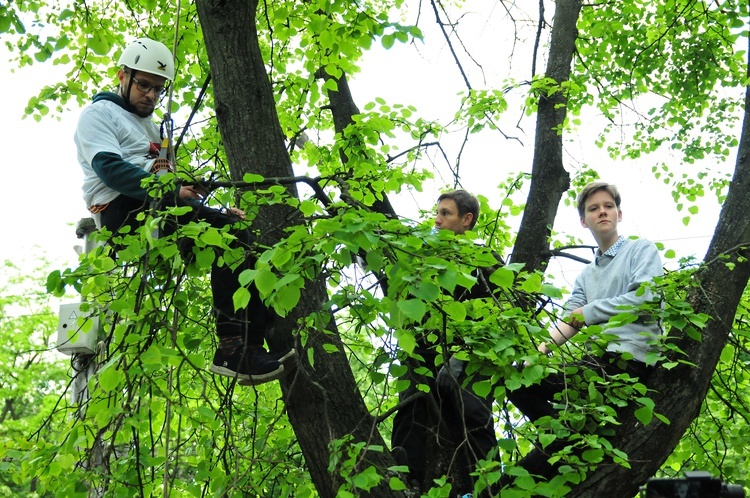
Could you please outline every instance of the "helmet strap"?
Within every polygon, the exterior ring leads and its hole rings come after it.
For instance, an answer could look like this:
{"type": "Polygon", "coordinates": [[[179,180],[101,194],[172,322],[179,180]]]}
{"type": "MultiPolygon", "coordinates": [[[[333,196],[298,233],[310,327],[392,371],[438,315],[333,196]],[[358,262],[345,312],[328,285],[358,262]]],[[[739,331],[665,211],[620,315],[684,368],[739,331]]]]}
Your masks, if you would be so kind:
{"type": "Polygon", "coordinates": [[[134,112],[134,109],[130,102],[131,88],[132,90],[133,82],[132,76],[136,73],[136,69],[128,68],[128,71],[124,71],[128,76],[128,82],[127,86],[124,90],[124,95],[121,95],[125,101],[125,108],[130,112],[134,112]]]}

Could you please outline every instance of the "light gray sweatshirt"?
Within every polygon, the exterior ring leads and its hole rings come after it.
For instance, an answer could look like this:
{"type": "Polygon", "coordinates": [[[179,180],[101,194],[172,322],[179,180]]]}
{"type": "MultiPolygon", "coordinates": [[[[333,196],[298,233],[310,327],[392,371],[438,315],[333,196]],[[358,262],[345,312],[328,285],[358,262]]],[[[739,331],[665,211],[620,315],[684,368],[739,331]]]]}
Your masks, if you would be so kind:
{"type": "MultiPolygon", "coordinates": [[[[654,244],[646,239],[622,239],[621,245],[614,251],[608,251],[586,266],[575,282],[571,297],[565,304],[565,309],[568,313],[579,308],[583,309],[584,320],[587,325],[599,324],[604,326],[609,319],[620,314],[632,312],[621,307],[636,307],[645,302],[654,300],[656,296],[650,291],[635,295],[641,284],[663,274],[663,270],[659,254],[654,244]]],[[[607,345],[607,351],[631,353],[636,360],[645,361],[647,352],[656,350],[655,340],[663,333],[657,319],[642,314],[636,321],[617,327],[605,327],[604,333],[618,336],[607,345]]]]}

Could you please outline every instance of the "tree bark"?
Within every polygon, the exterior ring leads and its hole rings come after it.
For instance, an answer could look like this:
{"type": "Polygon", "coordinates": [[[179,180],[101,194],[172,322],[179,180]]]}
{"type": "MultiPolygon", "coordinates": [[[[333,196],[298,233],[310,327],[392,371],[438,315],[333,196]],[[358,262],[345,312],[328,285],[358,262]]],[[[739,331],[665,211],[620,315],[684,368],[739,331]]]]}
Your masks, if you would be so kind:
{"type": "MultiPolygon", "coordinates": [[[[237,0],[202,0],[196,3],[210,62],[217,118],[233,180],[241,180],[243,173],[252,172],[268,177],[293,176],[291,162],[286,150],[271,87],[260,49],[256,25],[257,2],[237,0]]],[[[342,480],[336,469],[330,473],[328,469],[333,441],[349,435],[351,444],[362,442],[386,448],[359,392],[332,317],[321,330],[307,330],[308,340],[301,351],[298,369],[281,381],[286,407],[314,483],[321,497],[335,497],[342,480]],[[333,346],[334,353],[325,351],[324,346],[333,346]]],[[[293,329],[298,318],[323,309],[327,296],[324,282],[317,280],[308,284],[296,309],[276,326],[272,337],[268,338],[272,347],[293,344],[293,329]]],[[[299,220],[295,212],[283,205],[272,208],[263,208],[255,223],[265,243],[274,243],[280,239],[284,228],[299,220]]],[[[382,469],[394,464],[390,454],[365,450],[359,457],[355,473],[372,464],[382,469]]],[[[387,478],[368,494],[374,497],[401,496],[389,489],[387,478]]],[[[296,196],[296,190],[291,186],[288,193],[296,196]]]]}
{"type": "MultiPolygon", "coordinates": [[[[565,94],[560,90],[551,95],[541,94],[539,99],[530,188],[516,243],[512,252],[511,261],[517,263],[525,263],[525,269],[531,271],[544,268],[550,257],[549,246],[549,239],[562,195],[569,189],[569,175],[563,167],[562,152],[562,128],[567,111],[565,94]]],[[[577,35],[576,23],[580,13],[582,0],[561,0],[556,3],[556,7],[551,35],[549,58],[545,76],[554,80],[558,85],[569,80],[577,35]]]]}

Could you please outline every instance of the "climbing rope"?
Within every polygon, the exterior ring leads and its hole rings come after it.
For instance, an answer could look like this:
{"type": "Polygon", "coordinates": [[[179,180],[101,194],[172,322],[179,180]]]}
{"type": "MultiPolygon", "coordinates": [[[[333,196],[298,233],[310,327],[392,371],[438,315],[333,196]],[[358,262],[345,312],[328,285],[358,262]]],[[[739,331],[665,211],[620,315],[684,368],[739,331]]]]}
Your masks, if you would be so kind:
{"type": "MultiPolygon", "coordinates": [[[[167,385],[167,397],[165,411],[165,455],[163,489],[163,498],[169,498],[169,488],[170,460],[169,445],[171,434],[171,422],[172,414],[171,407],[174,379],[174,367],[170,365],[168,374],[167,385]]],[[[167,140],[167,157],[172,164],[173,171],[177,172],[177,166],[175,152],[173,149],[173,136],[174,122],[171,117],[171,113],[176,75],[172,82],[169,86],[167,100],[167,110],[162,126],[162,131],[166,127],[166,136],[161,136],[167,140]]],[[[181,8],[181,0],[176,0],[175,26],[172,53],[175,60],[178,46],[181,8]]],[[[175,326],[171,327],[171,336],[172,348],[176,348],[177,341],[176,334],[176,323],[175,326]]],[[[175,321],[178,317],[175,313],[175,321]]],[[[176,447],[179,448],[179,441],[176,447]]]]}

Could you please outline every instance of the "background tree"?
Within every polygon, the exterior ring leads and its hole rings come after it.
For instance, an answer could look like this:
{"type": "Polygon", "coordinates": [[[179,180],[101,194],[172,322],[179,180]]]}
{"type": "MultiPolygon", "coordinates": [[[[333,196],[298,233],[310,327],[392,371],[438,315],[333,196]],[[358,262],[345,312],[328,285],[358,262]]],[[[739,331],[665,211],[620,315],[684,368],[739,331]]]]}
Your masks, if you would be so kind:
{"type": "MultiPolygon", "coordinates": [[[[436,260],[427,235],[393,218],[386,194],[419,187],[431,172],[416,167],[446,128],[416,117],[414,109],[379,103],[360,111],[346,95],[346,75],[356,73],[359,57],[376,39],[385,45],[420,37],[419,29],[390,21],[391,4],[345,5],[276,2],[272,5],[229,1],[186,4],[177,12],[171,4],[107,6],[98,3],[51,9],[42,2],[2,9],[0,32],[14,32],[19,65],[50,60],[73,68],[68,79],[30,101],[29,114],[45,115],[51,105],[83,104],[90,89],[110,84],[114,55],[132,35],[150,35],[167,41],[163,31],[175,32],[180,79],[174,84],[174,112],[195,106],[206,120],[179,139],[178,162],[206,165],[188,173],[199,176],[210,170],[257,187],[240,193],[266,246],[259,266],[248,275],[285,319],[277,326],[271,342],[297,345],[303,354],[298,372],[281,383],[288,422],[272,399],[279,396],[273,386],[241,391],[201,373],[211,341],[206,338],[205,282],[197,278],[209,265],[223,239],[210,231],[193,228],[184,233],[199,242],[195,260],[184,266],[172,244],[139,234],[116,259],[104,249],[83,259],[79,268],[53,274],[49,286],[58,291],[67,283],[119,314],[108,331],[111,347],[104,358],[86,420],[78,424],[62,423],[54,448],[38,442],[27,455],[10,459],[23,479],[38,478],[44,490],[86,493],[80,477],[96,490],[203,494],[241,491],[266,496],[306,496],[308,471],[320,496],[359,494],[394,497],[405,488],[384,445],[396,394],[387,379],[400,371],[391,351],[395,343],[408,352],[414,343],[408,325],[438,310],[459,324],[468,311],[442,299],[439,290],[467,280],[467,267],[436,260]],[[377,291],[371,279],[349,280],[351,264],[360,256],[369,272],[388,275],[388,287],[377,291]],[[97,440],[106,444],[105,466],[73,465],[91,461],[90,449],[97,440]],[[60,30],[45,36],[24,30],[32,11],[40,23],[60,30]],[[405,153],[391,153],[397,132],[415,140],[405,153]],[[202,101],[198,89],[210,78],[213,86],[202,101]],[[306,172],[309,194],[294,177],[306,172]],[[254,411],[248,399],[262,399],[254,411]]],[[[610,153],[638,157],[665,144],[684,152],[686,164],[713,152],[719,159],[747,149],[746,125],[737,140],[720,127],[748,106],[731,89],[743,89],[747,65],[734,44],[746,39],[747,7],[733,3],[670,2],[593,5],[557,1],[545,74],[532,76],[526,103],[537,114],[536,143],[524,213],[512,253],[515,264],[495,276],[505,288],[532,295],[560,296],[539,275],[550,255],[550,236],[560,198],[568,188],[570,171],[563,166],[563,138],[584,106],[593,104],[615,123],[635,116],[633,141],[613,145],[610,153]],[[645,95],[663,96],[662,104],[639,111],[645,95]]],[[[654,173],[674,184],[676,200],[694,203],[708,185],[725,204],[704,266],[672,276],[660,284],[670,305],[664,318],[671,325],[670,362],[643,385],[606,386],[636,401],[616,411],[619,423],[608,437],[572,441],[589,449],[580,459],[566,445],[559,456],[569,465],[547,483],[536,483],[527,474],[548,456],[529,447],[534,434],[521,426],[522,438],[501,440],[505,473],[518,496],[531,493],[629,496],[670,457],[673,470],[686,460],[704,461],[713,451],[668,456],[697,415],[723,350],[725,357],[704,413],[728,410],[747,418],[741,395],[745,386],[728,384],[727,371],[744,373],[743,294],[747,284],[747,218],[740,207],[747,197],[746,157],[739,153],[733,179],[656,167],[654,173]]],[[[544,324],[521,310],[500,314],[468,309],[482,319],[477,330],[461,330],[474,342],[472,364],[490,374],[499,401],[506,386],[538,379],[542,368],[516,373],[510,364],[530,354],[544,324]]],[[[462,68],[455,31],[447,39],[468,86],[454,123],[464,127],[468,143],[484,129],[500,134],[495,119],[509,108],[501,90],[474,88],[462,68]]],[[[480,232],[498,250],[510,245],[507,208],[492,212],[487,204],[480,232]]],[[[487,262],[483,252],[441,239],[470,266],[487,262]]],[[[447,446],[434,474],[458,479],[447,446]]],[[[512,174],[502,194],[513,212],[519,175],[512,174]]],[[[456,11],[436,2],[430,6],[444,27],[456,11]]],[[[486,464],[483,483],[499,480],[499,468],[486,464]]],[[[573,171],[573,184],[585,183],[592,171],[573,171]]],[[[740,459],[728,443],[721,449],[738,468],[740,459]]],[[[739,439],[744,433],[734,425],[721,433],[739,439]]],[[[547,25],[545,4],[540,3],[539,31],[547,25]]],[[[614,414],[592,396],[593,411],[614,414]]],[[[681,453],[695,447],[688,436],[679,445],[681,453]]],[[[232,194],[221,192],[214,202],[227,202],[232,194]]]]}
{"type": "MultiPolygon", "coordinates": [[[[19,458],[30,446],[27,440],[33,433],[46,439],[56,428],[44,424],[45,418],[58,409],[59,393],[69,385],[68,363],[60,360],[52,351],[57,332],[57,315],[49,296],[43,289],[43,279],[39,278],[44,270],[49,270],[48,264],[32,270],[22,270],[9,261],[2,266],[3,296],[0,300],[0,324],[2,347],[0,375],[0,448],[7,459],[19,458]]],[[[34,491],[36,486],[35,480],[23,481],[14,478],[6,460],[0,464],[0,493],[10,496],[26,496],[34,491]]],[[[58,466],[52,471],[59,473],[62,469],[58,466]]]]}

